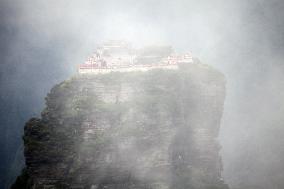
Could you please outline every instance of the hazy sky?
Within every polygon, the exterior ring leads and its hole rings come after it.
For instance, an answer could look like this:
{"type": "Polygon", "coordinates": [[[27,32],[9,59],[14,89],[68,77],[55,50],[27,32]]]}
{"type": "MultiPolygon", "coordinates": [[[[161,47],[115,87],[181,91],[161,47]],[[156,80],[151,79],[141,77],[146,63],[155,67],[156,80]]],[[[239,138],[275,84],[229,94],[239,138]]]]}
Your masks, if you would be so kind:
{"type": "Polygon", "coordinates": [[[6,150],[0,151],[11,155],[1,155],[2,162],[13,162],[16,149],[19,144],[24,123],[31,115],[38,114],[43,107],[44,97],[52,86],[75,73],[76,65],[83,62],[90,53],[95,49],[96,45],[107,39],[125,39],[132,42],[137,46],[148,44],[169,44],[179,51],[190,51],[203,62],[214,66],[223,72],[227,78],[227,95],[222,127],[220,133],[220,140],[223,147],[224,173],[225,180],[233,187],[260,187],[272,189],[283,188],[284,166],[281,161],[284,157],[284,143],[283,139],[284,123],[284,69],[283,65],[284,35],[284,4],[282,0],[237,0],[233,1],[227,0],[177,0],[173,1],[157,0],[124,1],[116,0],[83,0],[79,1],[69,0],[1,0],[0,9],[0,50],[1,60],[0,65],[1,129],[3,129],[1,142],[6,150]],[[13,147],[11,140],[17,141],[13,147]]]}

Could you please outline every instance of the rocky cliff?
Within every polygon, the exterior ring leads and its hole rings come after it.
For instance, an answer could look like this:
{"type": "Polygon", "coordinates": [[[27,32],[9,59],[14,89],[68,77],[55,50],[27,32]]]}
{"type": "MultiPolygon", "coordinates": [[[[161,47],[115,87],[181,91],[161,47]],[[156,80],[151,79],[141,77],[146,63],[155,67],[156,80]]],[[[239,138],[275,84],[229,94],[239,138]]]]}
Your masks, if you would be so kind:
{"type": "Polygon", "coordinates": [[[220,148],[217,139],[223,108],[225,93],[225,81],[223,76],[220,72],[200,64],[181,65],[178,70],[154,70],[146,72],[114,73],[103,75],[80,75],[55,86],[46,97],[46,107],[43,111],[41,119],[33,118],[26,124],[24,136],[26,167],[13,186],[13,189],[20,188],[49,189],[53,188],[122,189],[228,189],[221,177],[222,165],[219,153],[220,148]]]}

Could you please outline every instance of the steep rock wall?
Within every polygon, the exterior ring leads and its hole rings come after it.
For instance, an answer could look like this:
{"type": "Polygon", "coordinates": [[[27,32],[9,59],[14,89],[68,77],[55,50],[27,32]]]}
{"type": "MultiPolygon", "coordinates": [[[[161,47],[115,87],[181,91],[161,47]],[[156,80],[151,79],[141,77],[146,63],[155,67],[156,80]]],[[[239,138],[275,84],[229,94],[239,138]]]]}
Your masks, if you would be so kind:
{"type": "Polygon", "coordinates": [[[93,75],[77,76],[54,87],[46,98],[46,107],[42,113],[41,119],[33,118],[26,124],[24,139],[25,147],[26,167],[12,188],[81,188],[100,189],[104,188],[113,189],[214,189],[228,189],[221,177],[222,165],[219,153],[220,147],[217,140],[225,95],[225,81],[223,75],[217,71],[201,64],[182,65],[178,70],[152,70],[147,72],[113,73],[102,75],[93,75]]]}

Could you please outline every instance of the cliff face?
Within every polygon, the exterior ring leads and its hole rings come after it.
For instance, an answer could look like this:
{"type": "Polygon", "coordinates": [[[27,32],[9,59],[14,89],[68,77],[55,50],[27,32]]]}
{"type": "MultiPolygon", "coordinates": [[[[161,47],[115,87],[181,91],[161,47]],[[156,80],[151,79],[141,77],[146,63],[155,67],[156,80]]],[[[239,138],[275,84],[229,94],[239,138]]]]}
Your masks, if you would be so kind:
{"type": "Polygon", "coordinates": [[[54,87],[46,98],[46,107],[42,113],[41,119],[33,118],[26,124],[24,138],[25,148],[26,168],[11,188],[81,188],[100,189],[104,188],[113,189],[214,189],[227,189],[221,178],[222,165],[219,153],[220,147],[216,139],[222,114],[225,91],[225,81],[222,74],[211,68],[196,64],[181,66],[179,70],[154,70],[146,72],[118,73],[113,73],[102,75],[77,76],[54,87]]]}

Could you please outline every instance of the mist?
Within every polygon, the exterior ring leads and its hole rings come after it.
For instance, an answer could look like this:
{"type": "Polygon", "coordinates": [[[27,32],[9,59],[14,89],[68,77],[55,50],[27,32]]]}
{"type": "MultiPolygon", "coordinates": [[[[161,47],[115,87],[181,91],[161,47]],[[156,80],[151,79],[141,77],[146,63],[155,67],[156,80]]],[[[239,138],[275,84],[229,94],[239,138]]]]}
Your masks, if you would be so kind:
{"type": "Polygon", "coordinates": [[[284,187],[284,140],[283,136],[284,132],[284,67],[283,63],[284,37],[284,3],[280,0],[229,1],[221,0],[212,1],[208,0],[193,1],[189,0],[164,1],[160,0],[124,1],[112,0],[56,1],[2,0],[0,6],[0,36],[1,40],[0,49],[0,122],[1,126],[0,153],[0,187],[5,188],[23,167],[21,141],[24,123],[32,116],[39,116],[44,104],[44,98],[52,86],[76,73],[76,66],[84,61],[94,50],[97,45],[108,39],[123,39],[131,42],[136,46],[156,44],[167,44],[182,52],[189,51],[202,62],[211,65],[224,73],[227,80],[227,93],[223,118],[219,138],[222,148],[222,156],[224,167],[223,176],[225,181],[234,189],[250,188],[268,189],[279,189],[284,187]]]}

